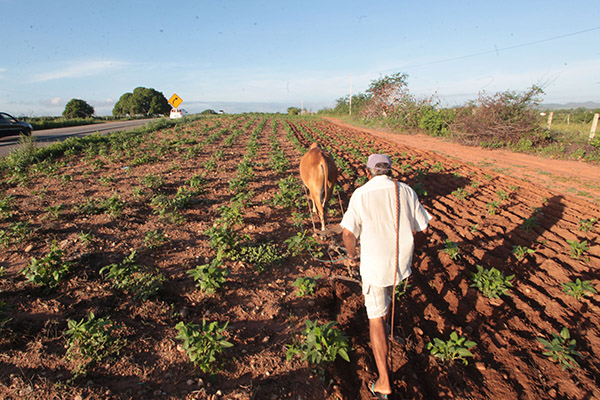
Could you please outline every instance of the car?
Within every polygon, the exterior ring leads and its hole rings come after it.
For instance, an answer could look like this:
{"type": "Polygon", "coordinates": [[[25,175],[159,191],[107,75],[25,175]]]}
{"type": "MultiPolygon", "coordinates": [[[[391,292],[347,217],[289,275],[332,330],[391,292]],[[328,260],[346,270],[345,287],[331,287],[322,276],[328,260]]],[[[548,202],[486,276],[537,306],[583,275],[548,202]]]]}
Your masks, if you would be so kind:
{"type": "Polygon", "coordinates": [[[33,129],[31,124],[21,121],[7,113],[0,112],[0,137],[7,136],[19,135],[21,134],[30,135],[33,129]]]}
{"type": "Polygon", "coordinates": [[[186,110],[173,108],[170,113],[170,118],[173,119],[181,118],[188,114],[186,110]]]}

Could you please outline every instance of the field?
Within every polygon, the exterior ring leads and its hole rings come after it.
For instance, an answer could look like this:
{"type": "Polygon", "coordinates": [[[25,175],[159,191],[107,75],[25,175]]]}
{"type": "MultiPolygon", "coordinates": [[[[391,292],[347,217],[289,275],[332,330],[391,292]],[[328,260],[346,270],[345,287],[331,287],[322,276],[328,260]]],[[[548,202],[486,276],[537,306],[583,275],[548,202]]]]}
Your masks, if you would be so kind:
{"type": "Polygon", "coordinates": [[[181,398],[266,399],[369,399],[367,384],[376,377],[359,283],[341,278],[349,274],[341,262],[324,262],[341,256],[333,251],[342,241],[338,233],[319,241],[310,240],[313,229],[297,168],[303,153],[314,140],[333,152],[340,173],[339,188],[330,205],[329,226],[336,226],[354,189],[366,181],[364,162],[371,152],[384,152],[393,158],[394,177],[412,186],[433,218],[427,242],[417,249],[407,289],[396,303],[395,342],[391,349],[395,398],[420,399],[600,399],[600,302],[597,294],[600,262],[599,224],[600,206],[590,201],[434,152],[415,148],[354,128],[320,119],[266,115],[214,116],[147,134],[117,134],[88,147],[74,146],[58,158],[30,165],[26,173],[2,175],[0,203],[0,397],[12,399],[72,398],[77,399],[181,398]],[[333,363],[314,366],[297,356],[286,360],[288,347],[301,342],[306,320],[335,323],[350,345],[348,362],[339,357],[333,363]],[[190,362],[181,323],[203,325],[203,320],[220,329],[224,342],[208,368],[190,362]],[[476,343],[466,365],[432,356],[427,346],[437,338],[447,342],[453,332],[476,343]],[[90,311],[111,330],[111,339],[92,354],[72,334],[75,324],[85,332],[90,311]],[[513,277],[505,295],[488,299],[473,285],[478,266],[513,277]],[[576,346],[555,348],[556,357],[572,356],[577,365],[573,368],[549,358],[539,338],[550,341],[566,327],[576,346]],[[196,278],[205,265],[223,274],[211,286],[196,278]],[[315,293],[298,296],[297,278],[315,278],[315,293]],[[578,280],[592,283],[579,299],[564,291],[578,280]],[[41,276],[42,266],[55,268],[50,276],[41,276]]]}

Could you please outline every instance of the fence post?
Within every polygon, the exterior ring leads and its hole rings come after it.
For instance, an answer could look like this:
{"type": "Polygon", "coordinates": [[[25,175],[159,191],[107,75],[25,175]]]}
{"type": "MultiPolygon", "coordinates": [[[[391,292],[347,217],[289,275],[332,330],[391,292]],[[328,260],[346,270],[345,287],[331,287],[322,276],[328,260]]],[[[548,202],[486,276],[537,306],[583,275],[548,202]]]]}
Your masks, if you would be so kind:
{"type": "Polygon", "coordinates": [[[598,124],[599,118],[600,118],[600,114],[598,113],[597,112],[594,116],[589,138],[590,141],[594,138],[598,124]]]}
{"type": "Polygon", "coordinates": [[[550,130],[551,128],[553,116],[553,112],[554,111],[550,112],[548,116],[547,129],[550,130]]]}

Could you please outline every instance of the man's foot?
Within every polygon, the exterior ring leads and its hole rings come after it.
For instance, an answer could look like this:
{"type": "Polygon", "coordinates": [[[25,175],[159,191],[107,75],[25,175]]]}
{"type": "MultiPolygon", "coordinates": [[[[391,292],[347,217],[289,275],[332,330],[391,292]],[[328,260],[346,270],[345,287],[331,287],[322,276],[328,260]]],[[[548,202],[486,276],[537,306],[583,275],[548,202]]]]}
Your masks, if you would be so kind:
{"type": "Polygon", "coordinates": [[[370,391],[375,398],[379,399],[383,399],[387,400],[388,399],[388,395],[392,393],[384,393],[380,392],[375,389],[375,386],[377,382],[373,382],[370,386],[370,391]]]}

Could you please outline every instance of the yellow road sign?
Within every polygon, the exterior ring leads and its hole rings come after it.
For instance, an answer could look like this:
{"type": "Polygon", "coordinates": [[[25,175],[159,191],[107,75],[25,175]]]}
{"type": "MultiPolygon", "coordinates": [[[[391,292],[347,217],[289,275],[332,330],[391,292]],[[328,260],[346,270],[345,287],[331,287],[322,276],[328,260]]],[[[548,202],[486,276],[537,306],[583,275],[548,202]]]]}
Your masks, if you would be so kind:
{"type": "Polygon", "coordinates": [[[178,107],[182,102],[183,101],[177,94],[173,94],[169,100],[168,101],[174,108],[178,108],[178,107]]]}

